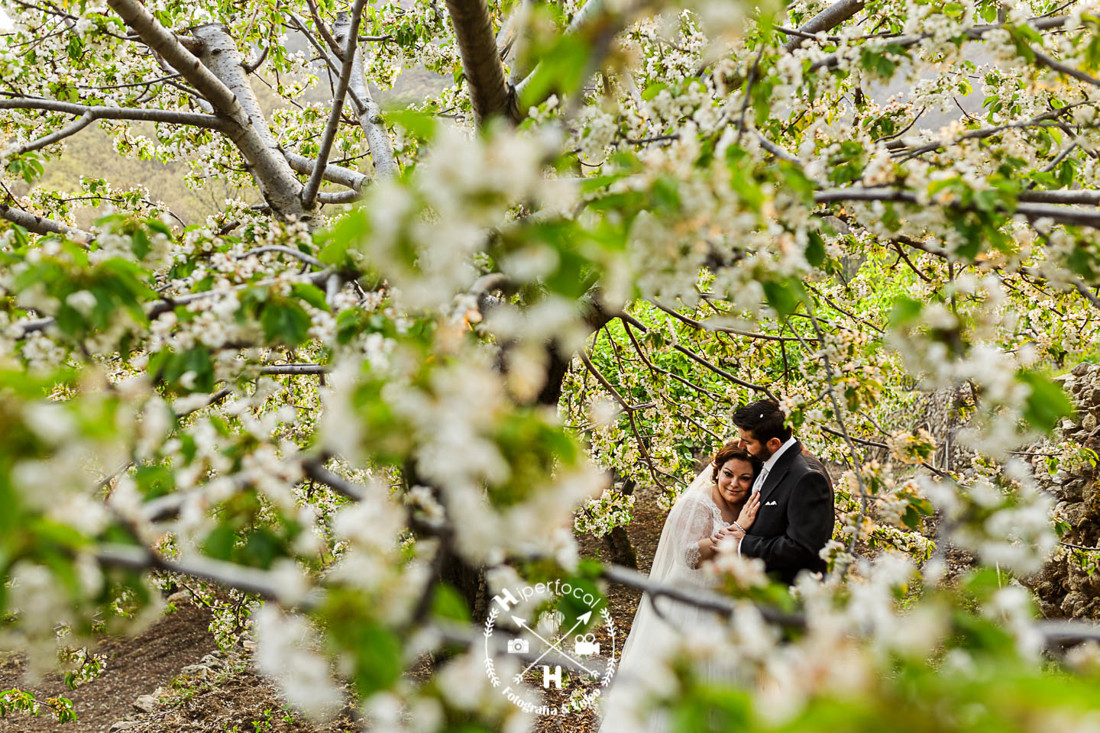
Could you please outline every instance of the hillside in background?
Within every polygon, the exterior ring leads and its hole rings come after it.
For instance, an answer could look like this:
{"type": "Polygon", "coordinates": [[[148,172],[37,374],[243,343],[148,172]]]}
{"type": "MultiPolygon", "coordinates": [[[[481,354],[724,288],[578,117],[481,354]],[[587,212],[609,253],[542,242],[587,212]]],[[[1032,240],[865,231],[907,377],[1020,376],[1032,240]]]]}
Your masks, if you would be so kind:
{"type": "MultiPolygon", "coordinates": [[[[233,197],[260,204],[261,198],[254,186],[232,187],[221,181],[208,181],[204,188],[190,188],[184,183],[188,168],[187,161],[170,161],[140,160],[120,155],[116,150],[113,139],[96,125],[69,141],[61,157],[44,162],[45,173],[35,185],[45,190],[64,191],[79,195],[81,176],[103,178],[113,187],[126,188],[139,181],[148,188],[150,200],[161,202],[186,225],[200,225],[206,217],[221,210],[224,201],[233,197]]],[[[417,103],[439,93],[446,85],[444,78],[418,66],[399,74],[392,89],[382,90],[371,84],[371,92],[385,109],[417,103]]],[[[252,86],[268,118],[276,108],[287,106],[265,83],[258,83],[254,78],[252,86]]],[[[326,82],[305,90],[298,101],[304,104],[329,101],[330,91],[326,82]]],[[[76,225],[86,228],[103,213],[98,206],[79,206],[76,202],[76,225]]],[[[292,51],[305,50],[306,44],[299,34],[288,34],[288,48],[292,51]]],[[[153,135],[153,125],[133,124],[132,128],[136,134],[153,135]]],[[[369,169],[369,161],[360,158],[359,165],[369,169]]],[[[25,189],[14,192],[21,196],[25,189]]]]}

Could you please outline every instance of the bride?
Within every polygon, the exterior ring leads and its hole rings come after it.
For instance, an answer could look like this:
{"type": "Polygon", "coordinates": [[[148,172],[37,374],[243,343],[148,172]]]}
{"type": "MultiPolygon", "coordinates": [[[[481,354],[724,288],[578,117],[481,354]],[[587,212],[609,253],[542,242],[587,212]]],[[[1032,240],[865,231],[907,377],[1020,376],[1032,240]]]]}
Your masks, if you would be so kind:
{"type": "MultiPolygon", "coordinates": [[[[737,442],[730,442],[721,448],[674,505],[665,522],[649,576],[655,582],[684,589],[709,588],[712,582],[702,566],[716,554],[719,530],[735,524],[746,530],[752,525],[759,507],[759,494],[749,494],[759,465],[737,442]]],[[[638,731],[656,733],[670,729],[667,717],[660,713],[646,715],[644,708],[652,694],[652,674],[663,649],[672,644],[684,633],[720,633],[715,614],[692,605],[662,597],[655,599],[646,594],[640,602],[607,700],[601,733],[624,733],[638,731]]],[[[707,679],[722,679],[729,672],[707,662],[699,672],[707,679]]]]}

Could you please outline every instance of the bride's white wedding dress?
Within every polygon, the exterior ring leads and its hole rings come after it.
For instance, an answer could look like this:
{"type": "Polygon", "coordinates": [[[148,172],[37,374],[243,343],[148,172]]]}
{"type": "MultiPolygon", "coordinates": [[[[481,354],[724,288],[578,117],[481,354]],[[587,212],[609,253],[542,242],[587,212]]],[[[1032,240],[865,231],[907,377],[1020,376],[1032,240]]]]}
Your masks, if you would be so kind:
{"type": "MultiPolygon", "coordinates": [[[[696,606],[662,597],[653,599],[647,594],[642,597],[603,708],[604,720],[599,733],[662,733],[671,729],[667,717],[662,711],[650,710],[653,700],[675,694],[675,681],[660,662],[669,648],[679,642],[706,644],[709,638],[712,644],[724,630],[719,617],[696,606]]],[[[652,581],[689,590],[699,588],[711,589],[713,582],[699,562],[698,541],[728,526],[711,496],[712,470],[709,464],[696,478],[674,505],[665,522],[649,576],[652,581]]],[[[731,661],[711,658],[700,661],[699,674],[707,680],[732,679],[733,671],[731,661]]]]}

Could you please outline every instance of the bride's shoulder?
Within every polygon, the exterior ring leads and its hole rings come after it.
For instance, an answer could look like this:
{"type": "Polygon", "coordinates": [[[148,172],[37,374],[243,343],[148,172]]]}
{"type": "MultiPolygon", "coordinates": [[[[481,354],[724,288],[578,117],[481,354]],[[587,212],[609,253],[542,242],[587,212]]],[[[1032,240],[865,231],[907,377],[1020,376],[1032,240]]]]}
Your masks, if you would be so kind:
{"type": "Polygon", "coordinates": [[[677,502],[676,507],[686,511],[695,511],[702,510],[711,511],[715,506],[713,500],[710,495],[709,491],[686,491],[677,502]]]}

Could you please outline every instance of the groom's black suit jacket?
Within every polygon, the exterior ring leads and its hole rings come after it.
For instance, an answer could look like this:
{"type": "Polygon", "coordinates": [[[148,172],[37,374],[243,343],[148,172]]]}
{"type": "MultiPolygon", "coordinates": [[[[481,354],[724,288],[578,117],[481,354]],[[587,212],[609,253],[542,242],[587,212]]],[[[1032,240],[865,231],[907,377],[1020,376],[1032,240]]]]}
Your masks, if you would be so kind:
{"type": "Polygon", "coordinates": [[[746,556],[763,558],[767,572],[790,584],[801,569],[825,572],[826,564],[818,554],[832,536],[835,519],[833,493],[830,483],[822,471],[813,465],[802,452],[801,444],[797,442],[780,456],[761,487],[761,501],[758,515],[741,543],[741,553],[746,556]]]}

